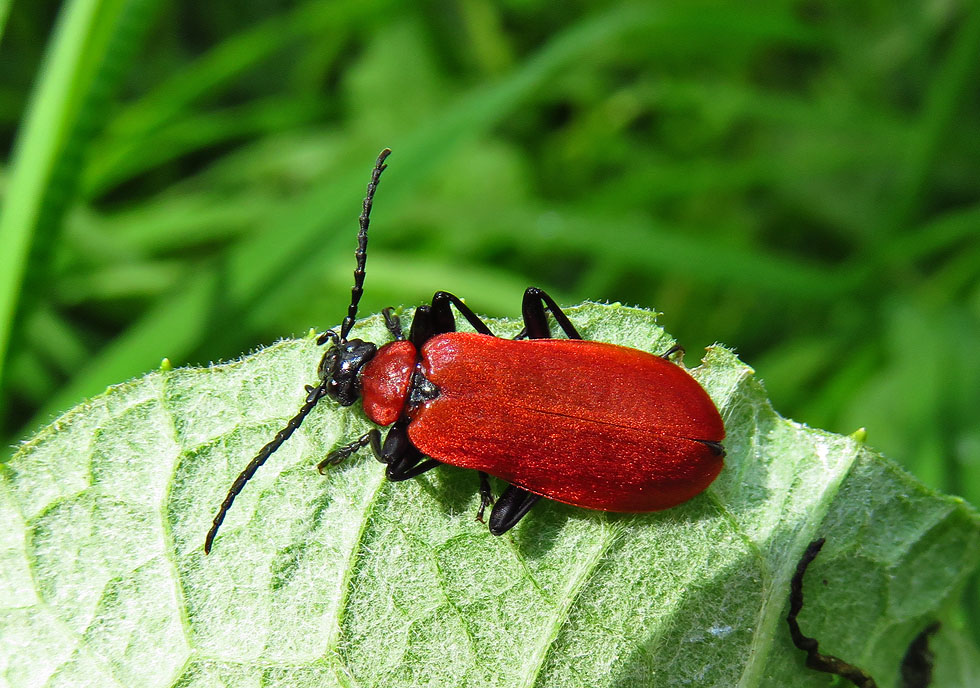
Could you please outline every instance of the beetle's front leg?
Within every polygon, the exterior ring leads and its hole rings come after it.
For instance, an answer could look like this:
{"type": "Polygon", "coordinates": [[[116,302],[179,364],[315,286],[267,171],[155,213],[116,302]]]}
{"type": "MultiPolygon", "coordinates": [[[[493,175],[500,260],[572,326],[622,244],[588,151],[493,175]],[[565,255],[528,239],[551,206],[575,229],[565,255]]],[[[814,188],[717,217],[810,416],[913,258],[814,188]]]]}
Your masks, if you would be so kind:
{"type": "Polygon", "coordinates": [[[403,416],[391,426],[383,442],[372,446],[375,457],[379,462],[388,465],[401,459],[413,450],[417,451],[409,439],[407,430],[410,420],[403,416]]]}
{"type": "Polygon", "coordinates": [[[395,340],[404,340],[400,318],[394,314],[394,309],[391,307],[387,307],[383,309],[382,314],[385,322],[386,328],[395,340]]]}
{"type": "Polygon", "coordinates": [[[365,446],[370,444],[374,450],[376,455],[380,450],[380,432],[376,429],[372,429],[354,441],[335,450],[317,465],[317,471],[324,475],[326,469],[330,466],[337,465],[350,456],[365,446]]]}
{"type": "Polygon", "coordinates": [[[389,430],[383,444],[374,448],[376,458],[381,462],[387,465],[386,472],[386,479],[396,482],[411,479],[439,465],[438,461],[426,458],[412,443],[408,435],[408,426],[410,421],[406,416],[397,421],[389,430]]]}

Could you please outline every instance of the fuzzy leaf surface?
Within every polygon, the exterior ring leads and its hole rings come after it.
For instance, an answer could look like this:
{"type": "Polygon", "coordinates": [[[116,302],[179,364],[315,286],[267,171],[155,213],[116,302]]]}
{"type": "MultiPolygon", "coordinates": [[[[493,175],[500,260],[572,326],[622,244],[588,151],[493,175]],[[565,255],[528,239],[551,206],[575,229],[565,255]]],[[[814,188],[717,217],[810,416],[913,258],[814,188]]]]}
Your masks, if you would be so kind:
{"type": "MultiPolygon", "coordinates": [[[[0,686],[29,686],[319,686],[611,686],[827,686],[828,676],[805,669],[802,653],[791,646],[785,621],[790,578],[806,543],[822,535],[828,542],[807,575],[802,630],[821,639],[821,649],[864,667],[884,686],[896,685],[901,658],[913,637],[936,618],[948,623],[934,640],[937,687],[978,684],[977,653],[947,619],[977,559],[980,529],[976,513],[959,499],[936,494],[856,440],[801,426],[774,413],[753,371],[720,345],[709,349],[701,365],[691,371],[717,403],[727,426],[726,467],[706,493],[674,509],[647,515],[605,514],[543,501],[509,534],[497,539],[473,519],[478,503],[476,474],[444,466],[405,483],[386,483],[381,467],[364,452],[320,477],[313,468],[330,450],[370,428],[359,407],[340,408],[325,399],[243,490],[207,557],[201,547],[217,505],[241,468],[300,407],[322,351],[310,338],[281,342],[235,362],[202,369],[161,370],[113,388],[61,417],[22,446],[0,477],[0,686]]],[[[567,311],[585,337],[660,353],[673,343],[651,312],[614,305],[585,304],[567,311]]],[[[381,343],[388,337],[378,316],[358,324],[354,335],[381,343]]],[[[519,322],[491,322],[502,336],[517,333],[519,322]]]]}

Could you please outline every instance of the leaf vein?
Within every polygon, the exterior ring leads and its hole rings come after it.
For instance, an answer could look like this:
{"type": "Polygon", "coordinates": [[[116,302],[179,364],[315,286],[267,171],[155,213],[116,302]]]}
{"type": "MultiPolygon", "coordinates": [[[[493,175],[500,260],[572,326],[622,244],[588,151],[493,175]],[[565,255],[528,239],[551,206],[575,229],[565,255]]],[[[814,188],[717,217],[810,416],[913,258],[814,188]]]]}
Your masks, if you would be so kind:
{"type": "Polygon", "coordinates": [[[571,578],[570,584],[566,589],[563,602],[556,606],[555,612],[552,616],[550,628],[541,636],[542,640],[532,653],[533,669],[527,676],[527,680],[523,684],[524,688],[531,688],[537,684],[539,676],[552,649],[564,626],[568,623],[570,610],[594,572],[619,535],[619,528],[604,520],[603,524],[606,530],[605,536],[595,550],[591,558],[580,567],[571,578]]]}
{"type": "MultiPolygon", "coordinates": [[[[840,486],[853,469],[859,452],[858,447],[854,447],[848,459],[844,460],[833,480],[829,476],[818,499],[806,510],[808,514],[787,547],[783,548],[781,561],[776,562],[769,581],[769,592],[763,597],[748,654],[748,658],[737,688],[747,688],[760,685],[761,677],[770,653],[768,653],[776,634],[775,628],[782,615],[782,611],[788,596],[789,582],[797,563],[797,556],[816,535],[817,528],[828,512],[830,502],[837,493],[840,486]]],[[[781,423],[792,424],[789,420],[779,419],[781,423]]]]}

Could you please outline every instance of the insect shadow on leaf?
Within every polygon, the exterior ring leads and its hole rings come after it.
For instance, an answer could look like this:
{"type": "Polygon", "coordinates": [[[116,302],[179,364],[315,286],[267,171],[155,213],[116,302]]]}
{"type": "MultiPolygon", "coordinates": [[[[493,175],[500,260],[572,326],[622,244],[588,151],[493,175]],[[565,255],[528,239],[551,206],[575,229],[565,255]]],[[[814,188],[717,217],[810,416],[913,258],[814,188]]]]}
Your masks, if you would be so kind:
{"type": "MultiPolygon", "coordinates": [[[[807,653],[806,666],[814,670],[841,676],[860,688],[877,688],[877,684],[867,672],[837,657],[820,653],[817,640],[802,633],[797,618],[803,606],[803,578],[808,567],[816,557],[825,543],[825,537],[810,542],[798,563],[790,585],[790,610],[786,618],[794,645],[807,653]]],[[[934,622],[916,636],[905,653],[901,668],[902,688],[927,688],[931,683],[932,677],[933,655],[928,646],[929,639],[939,628],[939,622],[934,622]]]]}

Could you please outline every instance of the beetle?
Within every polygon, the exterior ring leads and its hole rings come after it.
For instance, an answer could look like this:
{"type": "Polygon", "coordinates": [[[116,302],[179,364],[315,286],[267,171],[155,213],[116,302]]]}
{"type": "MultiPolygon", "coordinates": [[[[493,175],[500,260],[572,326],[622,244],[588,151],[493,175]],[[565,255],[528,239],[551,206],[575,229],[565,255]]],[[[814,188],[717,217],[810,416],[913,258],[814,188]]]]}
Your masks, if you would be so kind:
{"type": "Polygon", "coordinates": [[[382,312],[393,341],[380,346],[348,336],[354,326],[365,277],[368,231],[374,195],[391,150],[383,150],[376,161],[360,216],[352,298],[339,332],[327,331],[317,339],[319,345],[329,345],[318,366],[319,384],[307,387],[307,398],[298,413],[265,445],[232,484],[208,531],[203,549],[207,554],[230,506],[257,469],[289,438],[324,395],[347,407],[362,399],[365,415],[377,425],[390,427],[383,440],[376,428],[330,453],[317,467],[321,473],[369,444],[391,481],[409,480],[443,463],[478,471],[480,502],[476,518],[482,522],[486,508],[493,504],[487,527],[494,536],[508,532],[541,497],[589,509],[622,512],[648,512],[669,508],[700,494],[715,478],[723,467],[725,429],[719,412],[703,388],[670,357],[684,350],[676,345],[660,356],[622,346],[584,340],[558,304],[544,291],[532,286],[525,291],[522,304],[523,330],[513,339],[499,338],[458,296],[437,291],[429,304],[416,308],[407,337],[390,307],[382,312]],[[495,501],[489,480],[491,474],[509,484],[495,501]],[[454,308],[476,332],[456,332],[454,308]],[[551,339],[548,312],[568,339],[551,339]]]}

